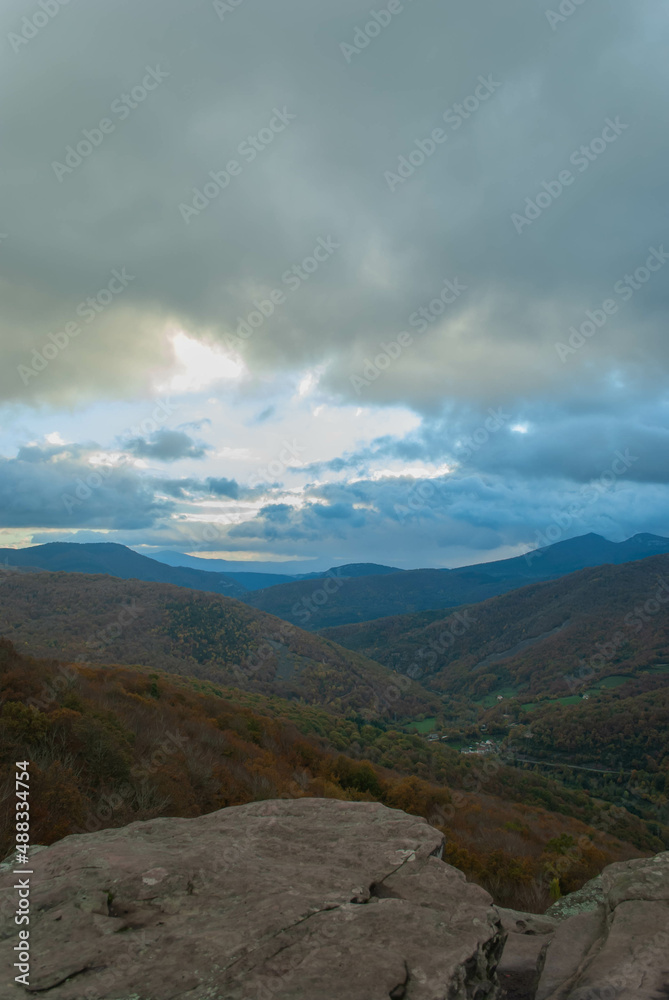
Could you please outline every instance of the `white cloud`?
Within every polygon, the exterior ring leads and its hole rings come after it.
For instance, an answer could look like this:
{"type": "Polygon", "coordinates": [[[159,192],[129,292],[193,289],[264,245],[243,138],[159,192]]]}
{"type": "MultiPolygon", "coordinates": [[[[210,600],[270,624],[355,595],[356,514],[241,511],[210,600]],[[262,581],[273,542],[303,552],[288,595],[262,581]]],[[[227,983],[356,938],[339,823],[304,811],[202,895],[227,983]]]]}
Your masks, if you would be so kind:
{"type": "Polygon", "coordinates": [[[180,394],[202,391],[221,381],[238,379],[244,374],[244,366],[240,361],[233,358],[219,346],[211,343],[206,343],[181,331],[168,335],[174,355],[174,366],[176,370],[167,381],[156,386],[156,391],[160,393],[165,392],[180,394]]]}

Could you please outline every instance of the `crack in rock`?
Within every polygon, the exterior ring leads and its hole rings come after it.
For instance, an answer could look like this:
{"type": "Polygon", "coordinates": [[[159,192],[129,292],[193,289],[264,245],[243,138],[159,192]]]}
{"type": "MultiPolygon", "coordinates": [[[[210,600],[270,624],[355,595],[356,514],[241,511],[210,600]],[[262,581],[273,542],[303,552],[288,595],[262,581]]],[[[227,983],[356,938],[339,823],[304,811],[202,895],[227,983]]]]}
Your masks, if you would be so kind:
{"type": "Polygon", "coordinates": [[[409,969],[406,960],[404,959],[405,977],[404,981],[393,988],[389,993],[390,1000],[405,1000],[408,985],[410,977],[409,969]]]}

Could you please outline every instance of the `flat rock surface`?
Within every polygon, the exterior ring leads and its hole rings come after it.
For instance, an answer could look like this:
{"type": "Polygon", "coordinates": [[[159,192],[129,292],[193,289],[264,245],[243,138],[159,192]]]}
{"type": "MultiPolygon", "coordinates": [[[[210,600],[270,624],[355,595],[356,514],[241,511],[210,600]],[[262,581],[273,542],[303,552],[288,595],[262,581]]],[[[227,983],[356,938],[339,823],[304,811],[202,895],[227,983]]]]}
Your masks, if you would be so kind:
{"type": "MultiPolygon", "coordinates": [[[[69,837],[34,855],[31,882],[31,991],[53,1000],[314,1000],[481,1000],[500,996],[493,972],[504,942],[499,919],[488,894],[439,859],[443,836],[421,819],[377,804],[308,798],[254,803],[191,819],[160,819],[87,835],[69,837]]],[[[17,941],[15,876],[7,872],[0,877],[0,976],[12,988],[1,997],[27,994],[23,987],[13,987],[13,948],[17,941]]]]}

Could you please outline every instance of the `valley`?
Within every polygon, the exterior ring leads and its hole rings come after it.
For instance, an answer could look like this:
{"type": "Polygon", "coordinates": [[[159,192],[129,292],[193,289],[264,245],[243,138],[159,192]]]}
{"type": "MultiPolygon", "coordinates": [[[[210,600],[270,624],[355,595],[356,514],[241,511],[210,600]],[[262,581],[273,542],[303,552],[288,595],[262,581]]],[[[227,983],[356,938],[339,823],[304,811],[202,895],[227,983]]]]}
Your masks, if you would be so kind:
{"type": "MultiPolygon", "coordinates": [[[[669,848],[669,630],[664,609],[669,554],[587,568],[459,607],[422,611],[308,632],[235,598],[167,583],[69,571],[47,572],[32,566],[4,575],[0,596],[0,634],[4,636],[0,725],[8,761],[12,739],[26,740],[49,786],[60,775],[41,839],[64,837],[68,825],[56,802],[77,803],[76,816],[90,816],[98,799],[113,803],[95,823],[118,825],[153,815],[195,815],[228,804],[282,796],[320,796],[381,801],[424,816],[447,831],[449,859],[507,904],[542,909],[548,898],[543,876],[552,841],[589,836],[593,858],[560,879],[562,893],[574,888],[606,861],[669,848]],[[140,787],[131,775],[150,750],[145,733],[172,732],[172,744],[158,743],[170,766],[146,770],[140,787]],[[89,737],[107,750],[76,795],[68,784],[84,769],[89,737]]],[[[390,572],[348,579],[385,598],[390,572]]],[[[307,582],[321,589],[328,578],[307,582]]]]}

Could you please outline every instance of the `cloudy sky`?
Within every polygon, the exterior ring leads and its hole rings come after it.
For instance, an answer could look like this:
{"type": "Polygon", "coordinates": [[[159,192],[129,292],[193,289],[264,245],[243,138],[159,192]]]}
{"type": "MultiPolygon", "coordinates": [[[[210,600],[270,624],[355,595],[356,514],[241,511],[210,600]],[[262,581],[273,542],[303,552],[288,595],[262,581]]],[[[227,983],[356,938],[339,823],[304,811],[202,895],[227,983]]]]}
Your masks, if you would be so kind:
{"type": "Polygon", "coordinates": [[[0,272],[1,290],[0,545],[27,545],[56,540],[120,541],[148,554],[165,548],[222,558],[319,569],[340,561],[377,561],[405,567],[456,565],[514,554],[541,543],[594,531],[618,540],[640,531],[669,535],[667,508],[669,255],[666,104],[669,12],[654,0],[562,0],[550,7],[545,0],[396,0],[370,8],[367,0],[116,0],[112,3],[6,0],[3,10],[0,272]]]}

